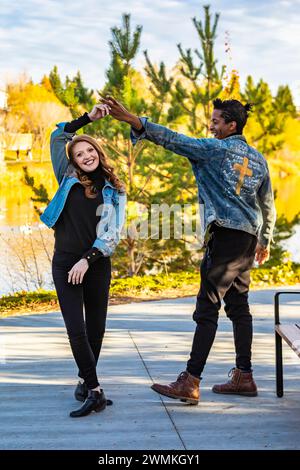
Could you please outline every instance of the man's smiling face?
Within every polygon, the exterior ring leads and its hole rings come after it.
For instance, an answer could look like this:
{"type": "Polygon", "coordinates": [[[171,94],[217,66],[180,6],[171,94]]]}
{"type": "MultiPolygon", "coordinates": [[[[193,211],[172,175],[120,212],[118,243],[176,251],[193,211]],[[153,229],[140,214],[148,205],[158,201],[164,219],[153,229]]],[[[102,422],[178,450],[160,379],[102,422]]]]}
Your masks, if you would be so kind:
{"type": "Polygon", "coordinates": [[[223,139],[235,133],[236,133],[236,128],[237,126],[235,121],[232,121],[228,123],[227,124],[222,116],[222,111],[217,109],[214,109],[211,117],[210,128],[209,128],[214,137],[218,139],[223,139]]]}

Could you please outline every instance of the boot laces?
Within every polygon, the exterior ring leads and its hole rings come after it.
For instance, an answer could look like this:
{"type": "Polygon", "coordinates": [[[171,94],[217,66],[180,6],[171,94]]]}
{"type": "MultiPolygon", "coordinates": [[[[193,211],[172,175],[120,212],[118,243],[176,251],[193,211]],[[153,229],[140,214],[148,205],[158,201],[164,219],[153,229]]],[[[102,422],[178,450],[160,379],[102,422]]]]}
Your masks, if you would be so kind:
{"type": "Polygon", "coordinates": [[[230,379],[233,375],[236,368],[234,367],[233,367],[229,370],[228,375],[228,376],[230,379]]]}
{"type": "Polygon", "coordinates": [[[185,380],[187,376],[187,372],[185,371],[184,371],[180,373],[177,379],[177,382],[181,382],[185,380]]]}

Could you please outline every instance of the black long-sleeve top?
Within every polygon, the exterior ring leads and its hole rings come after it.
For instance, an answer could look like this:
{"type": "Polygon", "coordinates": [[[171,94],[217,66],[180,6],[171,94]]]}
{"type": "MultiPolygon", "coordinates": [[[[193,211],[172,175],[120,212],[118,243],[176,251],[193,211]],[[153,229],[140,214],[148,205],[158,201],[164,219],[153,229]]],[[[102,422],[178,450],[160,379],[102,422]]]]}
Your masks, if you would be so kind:
{"type": "MultiPolygon", "coordinates": [[[[55,250],[77,254],[87,259],[89,265],[99,258],[103,256],[102,252],[92,246],[96,238],[96,227],[100,220],[100,216],[95,214],[99,205],[103,204],[103,198],[102,191],[105,181],[99,166],[95,171],[88,173],[89,178],[93,181],[95,186],[98,190],[95,198],[86,198],[84,187],[79,183],[74,184],[69,193],[63,210],[58,220],[55,225],[55,250]]],[[[74,133],[79,129],[91,121],[87,113],[77,119],[65,124],[64,131],[74,133]]]]}

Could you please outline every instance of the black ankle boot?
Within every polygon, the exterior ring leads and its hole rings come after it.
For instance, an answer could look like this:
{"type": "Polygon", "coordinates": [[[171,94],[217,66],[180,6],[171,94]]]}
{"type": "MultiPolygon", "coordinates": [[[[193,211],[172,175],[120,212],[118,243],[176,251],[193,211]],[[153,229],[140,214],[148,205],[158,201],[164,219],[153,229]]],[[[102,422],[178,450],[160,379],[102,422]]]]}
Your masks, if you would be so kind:
{"type": "MultiPolygon", "coordinates": [[[[88,396],[88,388],[85,382],[82,383],[79,381],[76,387],[74,394],[76,400],[82,402],[84,402],[88,396]]],[[[111,406],[113,404],[112,400],[108,399],[106,399],[107,403],[106,404],[107,406],[111,406]]]]}
{"type": "Polygon", "coordinates": [[[76,387],[74,394],[76,400],[82,402],[84,402],[88,396],[88,388],[85,382],[82,383],[79,381],[76,387]]]}
{"type": "Polygon", "coordinates": [[[99,391],[94,391],[92,390],[88,391],[88,396],[81,408],[70,413],[70,417],[81,417],[86,416],[92,412],[92,411],[99,412],[105,409],[107,402],[104,393],[102,389],[101,388],[99,393],[99,391]]]}

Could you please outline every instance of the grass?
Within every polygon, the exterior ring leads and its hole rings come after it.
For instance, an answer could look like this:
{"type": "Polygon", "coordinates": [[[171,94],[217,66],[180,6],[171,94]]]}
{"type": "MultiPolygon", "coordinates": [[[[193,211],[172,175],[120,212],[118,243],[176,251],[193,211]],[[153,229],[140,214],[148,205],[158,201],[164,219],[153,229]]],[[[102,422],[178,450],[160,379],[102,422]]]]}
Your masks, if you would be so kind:
{"type": "MultiPolygon", "coordinates": [[[[179,273],[175,273],[146,276],[135,276],[130,278],[114,279],[112,282],[110,292],[110,305],[114,304],[153,300],[157,300],[196,295],[199,289],[200,277],[198,272],[183,272],[179,273]]],[[[4,317],[17,313],[45,312],[59,310],[59,305],[55,291],[38,290],[32,292],[22,291],[0,297],[0,315],[4,317]]],[[[253,269],[251,275],[251,288],[266,288],[285,285],[293,285],[300,282],[300,266],[289,263],[267,269],[261,268],[253,269]]]]}

